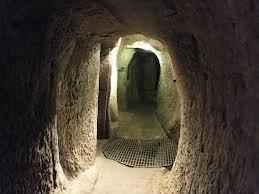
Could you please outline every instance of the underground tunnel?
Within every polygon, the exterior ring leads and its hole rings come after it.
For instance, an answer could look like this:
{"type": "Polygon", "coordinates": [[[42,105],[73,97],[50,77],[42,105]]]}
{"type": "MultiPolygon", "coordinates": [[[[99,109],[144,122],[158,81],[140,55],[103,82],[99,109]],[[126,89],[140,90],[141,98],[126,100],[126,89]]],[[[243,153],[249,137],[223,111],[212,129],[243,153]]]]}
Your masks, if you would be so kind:
{"type": "MultiPolygon", "coordinates": [[[[136,34],[120,38],[115,49],[111,53],[115,55],[110,58],[111,71],[117,76],[110,75],[111,79],[110,81],[111,89],[116,87],[117,93],[110,96],[112,98],[117,99],[117,107],[115,108],[117,117],[110,121],[110,127],[102,128],[100,126],[96,129],[99,134],[99,138],[108,134],[111,140],[103,147],[103,154],[108,158],[128,166],[135,167],[157,167],[172,166],[176,155],[178,142],[180,113],[179,106],[179,98],[176,84],[172,80],[174,79],[172,65],[172,61],[168,52],[164,45],[160,42],[140,34],[136,34]],[[170,140],[167,136],[164,126],[166,126],[171,135],[170,140]],[[170,110],[172,115],[168,116],[170,110]],[[174,114],[177,117],[170,117],[174,114]],[[167,84],[170,80],[172,84],[167,84]],[[172,98],[170,101],[169,96],[172,98]]],[[[103,123],[103,114],[98,114],[99,123],[103,123]]],[[[99,113],[101,112],[103,107],[99,105],[99,113]]],[[[99,103],[103,100],[99,97],[99,103]]],[[[102,79],[102,74],[99,78],[102,79]]]]}
{"type": "MultiPolygon", "coordinates": [[[[259,50],[259,3],[255,0],[234,1],[212,0],[197,1],[191,0],[137,0],[85,1],[53,0],[20,2],[3,0],[0,4],[0,52],[0,193],[94,193],[142,193],[184,194],[193,193],[227,193],[254,194],[259,193],[259,145],[258,112],[259,50]],[[162,165],[150,168],[136,168],[127,166],[105,157],[105,149],[111,143],[121,139],[153,142],[163,139],[167,141],[166,146],[158,146],[160,152],[174,155],[173,164],[166,168],[162,165]],[[166,151],[173,144],[175,149],[166,151]]],[[[129,147],[136,153],[138,148],[129,147]]]]}

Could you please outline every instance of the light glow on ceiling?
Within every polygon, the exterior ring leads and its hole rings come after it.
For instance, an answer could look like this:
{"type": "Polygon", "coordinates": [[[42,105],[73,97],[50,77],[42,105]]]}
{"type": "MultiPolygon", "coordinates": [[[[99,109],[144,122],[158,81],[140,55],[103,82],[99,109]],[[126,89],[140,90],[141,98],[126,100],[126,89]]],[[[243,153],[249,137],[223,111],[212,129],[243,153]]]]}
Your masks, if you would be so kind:
{"type": "Polygon", "coordinates": [[[153,53],[158,52],[157,50],[148,43],[143,41],[136,41],[138,42],[134,42],[132,45],[128,45],[127,48],[138,48],[148,51],[155,52],[153,53]]]}
{"type": "Polygon", "coordinates": [[[162,63],[162,57],[161,52],[156,49],[150,44],[148,42],[142,41],[137,41],[132,44],[127,46],[127,48],[137,49],[136,48],[142,49],[147,51],[151,51],[152,52],[158,57],[160,64],[162,63]]]}

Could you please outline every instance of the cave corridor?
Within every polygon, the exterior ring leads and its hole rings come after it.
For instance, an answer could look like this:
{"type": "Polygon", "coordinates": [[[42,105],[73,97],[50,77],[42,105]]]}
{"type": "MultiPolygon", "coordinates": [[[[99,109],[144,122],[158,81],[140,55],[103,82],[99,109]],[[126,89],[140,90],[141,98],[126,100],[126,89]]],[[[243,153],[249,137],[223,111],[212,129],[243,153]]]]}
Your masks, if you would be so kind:
{"type": "MultiPolygon", "coordinates": [[[[149,194],[153,193],[170,194],[208,193],[237,194],[259,194],[259,119],[258,115],[259,103],[259,2],[255,0],[232,1],[218,0],[109,0],[51,0],[25,1],[3,0],[0,4],[0,66],[0,194],[68,193],[149,194]],[[140,141],[165,139],[169,146],[175,145],[174,161],[172,165],[152,168],[133,168],[116,162],[105,157],[105,146],[121,138],[127,141],[133,139],[140,141]]],[[[162,154],[167,147],[157,147],[162,154]]]]}

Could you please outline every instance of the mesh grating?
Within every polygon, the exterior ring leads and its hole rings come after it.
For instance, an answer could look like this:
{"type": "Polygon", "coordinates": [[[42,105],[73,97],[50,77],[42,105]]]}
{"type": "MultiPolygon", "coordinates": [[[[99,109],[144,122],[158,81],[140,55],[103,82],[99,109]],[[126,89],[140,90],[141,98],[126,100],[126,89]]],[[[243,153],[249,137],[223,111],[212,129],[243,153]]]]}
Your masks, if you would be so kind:
{"type": "Polygon", "coordinates": [[[177,145],[175,141],[171,139],[167,139],[145,140],[141,140],[129,139],[119,138],[107,143],[104,147],[103,152],[106,157],[128,166],[137,167],[156,167],[169,166],[173,164],[176,155],[177,149],[177,145]]]}

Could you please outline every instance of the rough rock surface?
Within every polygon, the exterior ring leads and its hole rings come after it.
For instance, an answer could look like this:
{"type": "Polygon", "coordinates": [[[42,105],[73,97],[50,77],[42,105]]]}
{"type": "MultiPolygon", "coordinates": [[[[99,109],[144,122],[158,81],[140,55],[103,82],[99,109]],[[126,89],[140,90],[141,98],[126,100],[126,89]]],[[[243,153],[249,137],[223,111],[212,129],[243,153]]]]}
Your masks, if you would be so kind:
{"type": "Polygon", "coordinates": [[[66,175],[73,176],[77,173],[84,170],[88,167],[93,164],[95,156],[96,138],[97,125],[96,121],[97,117],[97,106],[99,79],[100,50],[99,45],[92,41],[87,39],[86,40],[78,39],[73,52],[60,80],[57,98],[57,120],[60,161],[66,175]]]}
{"type": "Polygon", "coordinates": [[[181,100],[179,96],[176,77],[173,69],[173,65],[174,61],[173,62],[169,54],[166,49],[166,51],[161,52],[160,62],[161,66],[160,77],[158,99],[156,114],[162,126],[166,133],[167,133],[168,137],[173,138],[178,141],[179,137],[181,114],[180,110],[181,100]]]}
{"type": "Polygon", "coordinates": [[[110,85],[111,74],[110,53],[109,53],[111,49],[106,47],[102,45],[101,50],[101,56],[100,60],[101,60],[100,64],[99,85],[98,106],[98,110],[97,131],[97,135],[98,139],[107,138],[109,137],[109,125],[110,121],[109,116],[109,102],[111,86],[110,85]]]}
{"type": "Polygon", "coordinates": [[[56,174],[57,140],[56,127],[55,104],[55,77],[54,73],[55,69],[45,56],[44,47],[44,41],[46,36],[47,16],[49,12],[44,3],[37,3],[29,2],[34,9],[27,6],[17,9],[19,2],[2,1],[0,4],[0,25],[1,31],[0,36],[1,44],[0,48],[1,52],[0,61],[0,152],[0,193],[49,193],[52,188],[56,186],[56,174]],[[36,11],[37,18],[33,17],[36,11]]]}
{"type": "Polygon", "coordinates": [[[171,173],[171,177],[169,182],[170,188],[166,193],[258,193],[258,168],[256,164],[259,158],[255,155],[259,151],[258,138],[258,129],[256,125],[255,110],[257,109],[255,83],[258,72],[257,64],[258,58],[258,39],[253,22],[255,22],[255,10],[258,6],[255,1],[239,2],[210,1],[210,3],[196,3],[188,1],[181,1],[177,6],[180,14],[182,14],[184,23],[193,34],[182,33],[177,36],[173,47],[177,63],[174,68],[179,81],[180,95],[182,99],[182,113],[181,131],[177,157],[171,173]]]}

